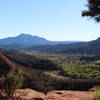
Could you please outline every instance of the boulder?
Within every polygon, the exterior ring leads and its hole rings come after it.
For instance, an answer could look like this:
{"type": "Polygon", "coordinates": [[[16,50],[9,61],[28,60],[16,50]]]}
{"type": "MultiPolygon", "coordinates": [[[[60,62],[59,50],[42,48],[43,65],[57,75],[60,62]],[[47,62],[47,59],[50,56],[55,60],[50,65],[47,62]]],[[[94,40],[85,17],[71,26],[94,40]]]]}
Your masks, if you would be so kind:
{"type": "Polygon", "coordinates": [[[31,89],[18,89],[15,94],[15,95],[18,99],[19,100],[44,100],[45,96],[43,93],[38,92],[31,89]]]}

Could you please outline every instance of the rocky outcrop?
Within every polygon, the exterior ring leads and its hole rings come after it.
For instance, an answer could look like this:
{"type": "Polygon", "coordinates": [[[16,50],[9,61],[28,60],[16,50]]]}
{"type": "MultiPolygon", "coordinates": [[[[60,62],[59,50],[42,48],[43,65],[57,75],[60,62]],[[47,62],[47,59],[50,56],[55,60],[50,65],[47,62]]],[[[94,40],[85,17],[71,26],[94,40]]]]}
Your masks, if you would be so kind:
{"type": "Polygon", "coordinates": [[[87,92],[73,91],[52,91],[48,93],[45,99],[46,100],[91,100],[93,97],[93,92],[87,92]]]}
{"type": "Polygon", "coordinates": [[[19,100],[44,100],[45,96],[44,94],[30,89],[20,89],[16,91],[15,95],[18,99],[19,100]]]}
{"type": "Polygon", "coordinates": [[[29,89],[24,89],[20,90],[17,90],[15,95],[18,97],[18,100],[91,100],[93,97],[94,92],[87,92],[73,91],[52,91],[46,94],[48,95],[45,95],[45,94],[29,89]]]}

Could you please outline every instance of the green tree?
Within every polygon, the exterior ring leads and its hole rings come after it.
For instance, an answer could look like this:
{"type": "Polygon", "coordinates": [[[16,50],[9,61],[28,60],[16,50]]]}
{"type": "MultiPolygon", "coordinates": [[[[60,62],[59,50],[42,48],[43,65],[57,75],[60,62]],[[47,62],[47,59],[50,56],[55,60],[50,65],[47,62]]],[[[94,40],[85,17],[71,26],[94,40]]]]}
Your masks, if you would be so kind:
{"type": "Polygon", "coordinates": [[[94,19],[98,22],[100,22],[100,0],[88,0],[88,4],[87,5],[88,9],[83,11],[82,14],[82,16],[86,16],[90,17],[94,19]]]}

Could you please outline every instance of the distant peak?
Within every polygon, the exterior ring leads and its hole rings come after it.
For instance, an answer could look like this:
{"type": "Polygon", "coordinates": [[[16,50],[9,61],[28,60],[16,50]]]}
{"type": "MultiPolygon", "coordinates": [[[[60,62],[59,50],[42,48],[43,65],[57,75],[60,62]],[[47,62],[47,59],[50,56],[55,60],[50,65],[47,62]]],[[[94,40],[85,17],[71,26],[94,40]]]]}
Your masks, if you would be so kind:
{"type": "Polygon", "coordinates": [[[30,34],[21,33],[21,34],[16,37],[30,37],[33,38],[31,37],[38,38],[42,38],[38,36],[34,36],[30,34]]]}
{"type": "Polygon", "coordinates": [[[25,35],[25,33],[21,33],[20,35],[25,35]]]}
{"type": "Polygon", "coordinates": [[[21,33],[19,36],[21,36],[30,35],[30,34],[21,33]]]}
{"type": "Polygon", "coordinates": [[[29,38],[40,39],[40,38],[46,40],[43,38],[38,36],[34,36],[30,34],[26,34],[22,33],[16,37],[19,38],[29,38]]]}
{"type": "Polygon", "coordinates": [[[21,34],[16,37],[32,37],[32,35],[28,34],[21,33],[21,34]]]}

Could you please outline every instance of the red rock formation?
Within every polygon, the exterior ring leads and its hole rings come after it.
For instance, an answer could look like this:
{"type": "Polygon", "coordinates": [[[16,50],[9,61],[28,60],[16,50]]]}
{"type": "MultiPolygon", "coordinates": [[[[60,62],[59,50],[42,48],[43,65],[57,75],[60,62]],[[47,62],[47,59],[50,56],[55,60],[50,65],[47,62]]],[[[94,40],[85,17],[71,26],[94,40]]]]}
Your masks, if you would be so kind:
{"type": "Polygon", "coordinates": [[[29,89],[25,89],[21,90],[17,90],[16,92],[16,96],[20,98],[17,100],[91,100],[93,96],[93,92],[87,92],[73,91],[52,91],[48,93],[47,94],[47,95],[42,94],[44,93],[37,92],[33,90],[29,89]]]}
{"type": "Polygon", "coordinates": [[[73,91],[52,91],[48,93],[45,99],[46,100],[91,100],[93,96],[93,92],[87,92],[73,91]]]}
{"type": "Polygon", "coordinates": [[[17,90],[15,94],[18,98],[18,100],[44,100],[45,96],[44,94],[30,89],[20,89],[18,90],[17,90]]]}

